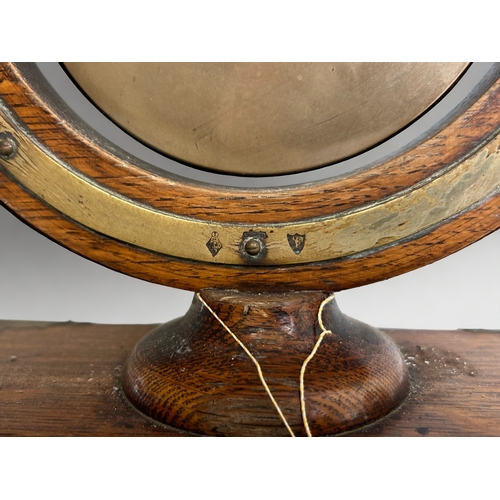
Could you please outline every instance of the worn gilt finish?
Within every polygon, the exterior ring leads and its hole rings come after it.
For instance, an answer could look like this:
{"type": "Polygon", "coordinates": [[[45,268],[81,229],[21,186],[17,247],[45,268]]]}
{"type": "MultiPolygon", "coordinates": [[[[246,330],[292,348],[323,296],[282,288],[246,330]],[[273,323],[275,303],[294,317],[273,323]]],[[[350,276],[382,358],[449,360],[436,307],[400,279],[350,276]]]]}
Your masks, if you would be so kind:
{"type": "MultiPolygon", "coordinates": [[[[337,214],[332,217],[304,222],[254,227],[254,231],[265,235],[266,254],[258,263],[265,265],[283,265],[323,261],[347,256],[395,242],[432,226],[466,209],[486,197],[500,187],[500,138],[497,137],[469,159],[442,175],[416,188],[410,193],[401,194],[371,205],[362,210],[337,214]],[[304,245],[290,245],[290,239],[295,234],[304,236],[304,245]]],[[[79,175],[29,140],[10,123],[0,116],[0,127],[11,134],[19,144],[17,155],[4,163],[8,172],[25,187],[36,194],[51,206],[89,228],[117,239],[145,249],[184,259],[225,264],[242,264],[246,262],[239,247],[249,224],[223,224],[182,218],[115,195],[85,176],[79,175]],[[211,251],[207,243],[215,238],[219,240],[216,252],[211,251]]]]}
{"type": "Polygon", "coordinates": [[[497,128],[500,114],[497,83],[457,119],[431,138],[397,157],[352,176],[316,184],[269,190],[242,189],[202,186],[154,174],[117,157],[72,127],[68,120],[59,118],[60,112],[42,102],[36,91],[31,91],[15,65],[3,65],[0,90],[6,103],[25,122],[15,131],[8,112],[4,114],[3,129],[12,129],[22,147],[16,157],[1,163],[9,174],[2,181],[2,199],[6,205],[44,232],[77,252],[121,271],[156,282],[196,290],[207,286],[257,289],[270,282],[282,288],[337,290],[386,278],[436,260],[483,236],[500,225],[497,217],[499,173],[497,128]],[[254,258],[242,252],[244,235],[251,230],[265,235],[260,242],[266,250],[254,258]],[[41,198],[46,213],[63,214],[56,223],[54,218],[33,217],[20,206],[20,196],[36,206],[41,198]],[[37,139],[27,142],[18,131],[26,126],[37,139]],[[448,233],[458,226],[462,233],[459,239],[448,233]],[[22,194],[11,178],[16,178],[27,191],[22,194]],[[88,229],[84,237],[75,237],[84,227],[88,229]],[[428,247],[439,241],[439,248],[429,251],[428,247]],[[287,265],[294,265],[294,273],[287,272],[287,265]],[[482,221],[472,214],[484,213],[482,221]]]}

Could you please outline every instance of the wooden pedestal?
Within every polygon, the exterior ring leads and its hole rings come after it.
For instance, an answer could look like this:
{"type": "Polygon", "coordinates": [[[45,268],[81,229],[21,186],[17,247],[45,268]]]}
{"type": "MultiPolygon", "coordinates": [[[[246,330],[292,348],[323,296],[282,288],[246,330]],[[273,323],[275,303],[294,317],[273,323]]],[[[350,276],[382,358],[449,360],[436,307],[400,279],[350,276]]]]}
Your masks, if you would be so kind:
{"type": "Polygon", "coordinates": [[[205,435],[224,436],[278,436],[297,435],[322,435],[342,433],[380,418],[396,408],[408,394],[409,384],[407,369],[402,356],[395,344],[381,331],[343,315],[333,299],[320,292],[274,293],[248,293],[213,290],[206,290],[194,298],[191,308],[185,316],[157,328],[137,344],[126,364],[123,379],[124,393],[136,407],[155,419],[178,428],[205,435]],[[327,331],[315,349],[322,331],[327,331]],[[300,377],[303,369],[302,396],[300,377]],[[314,353],[304,368],[307,357],[314,353]]]}
{"type": "MultiPolygon", "coordinates": [[[[121,389],[121,375],[126,358],[136,343],[157,325],[104,325],[84,323],[58,323],[15,321],[0,321],[0,436],[188,436],[192,434],[158,423],[135,409],[124,396],[121,389]]],[[[372,424],[350,432],[350,436],[500,436],[500,331],[433,331],[384,329],[384,333],[390,336],[401,349],[410,374],[411,390],[403,404],[386,417],[372,424]]]]}

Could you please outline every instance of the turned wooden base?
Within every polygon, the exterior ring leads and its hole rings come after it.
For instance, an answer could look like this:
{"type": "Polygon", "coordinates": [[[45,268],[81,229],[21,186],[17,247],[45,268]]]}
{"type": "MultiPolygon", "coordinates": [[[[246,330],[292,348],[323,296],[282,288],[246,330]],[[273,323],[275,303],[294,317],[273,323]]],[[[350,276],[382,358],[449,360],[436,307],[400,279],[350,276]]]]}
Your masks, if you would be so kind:
{"type": "MultiPolygon", "coordinates": [[[[157,422],[138,411],[126,400],[120,388],[120,382],[125,360],[137,342],[157,325],[116,325],[66,322],[60,323],[0,320],[0,391],[0,436],[27,436],[174,437],[192,436],[192,434],[157,422]]],[[[349,436],[415,437],[474,436],[500,436],[500,330],[391,330],[384,330],[403,351],[412,382],[412,390],[401,406],[386,417],[348,433],[349,436]]]]}
{"type": "MultiPolygon", "coordinates": [[[[138,343],[128,358],[123,375],[123,388],[127,397],[140,410],[154,419],[178,428],[200,434],[216,436],[286,436],[290,434],[263,385],[254,362],[196,295],[186,316],[155,328],[138,343]]],[[[328,435],[346,432],[381,418],[401,404],[409,392],[409,380],[406,365],[397,347],[383,332],[343,315],[333,299],[325,305],[321,315],[324,327],[332,332],[324,337],[314,356],[307,365],[304,376],[305,415],[312,435],[328,435]]],[[[311,353],[322,330],[318,320],[318,310],[327,295],[317,292],[307,292],[280,294],[256,294],[206,289],[200,294],[204,301],[259,362],[264,377],[289,426],[298,437],[306,434],[300,399],[299,376],[303,363],[311,353]]]]}

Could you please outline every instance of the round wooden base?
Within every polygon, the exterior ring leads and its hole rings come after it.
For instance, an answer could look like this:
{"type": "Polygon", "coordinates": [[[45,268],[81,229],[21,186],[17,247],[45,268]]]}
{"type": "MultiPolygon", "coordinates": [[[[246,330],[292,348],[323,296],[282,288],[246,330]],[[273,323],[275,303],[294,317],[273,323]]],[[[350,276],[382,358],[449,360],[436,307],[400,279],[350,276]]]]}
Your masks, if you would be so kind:
{"type": "Polygon", "coordinates": [[[321,292],[271,293],[262,294],[215,290],[203,290],[199,297],[195,296],[191,307],[185,316],[158,327],[143,338],[130,354],[123,375],[123,387],[126,395],[138,409],[160,422],[199,434],[217,436],[286,436],[291,434],[264,386],[256,365],[232,334],[248,349],[259,365],[266,383],[294,436],[305,436],[307,423],[313,436],[331,435],[345,432],[383,417],[403,402],[409,391],[408,372],[402,356],[395,344],[379,330],[343,315],[333,298],[322,305],[327,296],[321,292]],[[303,402],[301,406],[300,373],[304,363],[313,350],[323,330],[328,330],[303,372],[303,402]]]}

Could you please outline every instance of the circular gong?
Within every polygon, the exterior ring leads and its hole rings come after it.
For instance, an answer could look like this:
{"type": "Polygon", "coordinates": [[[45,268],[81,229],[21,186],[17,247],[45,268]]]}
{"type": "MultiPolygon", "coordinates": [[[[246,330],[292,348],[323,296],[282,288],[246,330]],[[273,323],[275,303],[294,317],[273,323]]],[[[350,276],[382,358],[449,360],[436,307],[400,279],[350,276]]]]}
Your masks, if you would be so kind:
{"type": "MultiPolygon", "coordinates": [[[[170,173],[132,156],[104,138],[80,119],[58,96],[34,64],[4,64],[0,66],[1,200],[25,221],[73,251],[109,267],[146,280],[192,290],[219,287],[243,290],[340,290],[381,280],[433,262],[479,239],[500,226],[498,214],[500,178],[499,146],[500,88],[499,65],[493,65],[458,107],[418,138],[387,157],[341,175],[330,174],[318,180],[256,188],[201,182],[178,173],[170,173]]],[[[231,65],[153,65],[127,70],[108,64],[88,72],[85,65],[66,65],[87,93],[118,124],[159,151],[188,164],[219,171],[219,175],[291,175],[340,161],[385,140],[413,122],[460,78],[466,65],[458,64],[344,66],[323,64],[231,65]],[[115,110],[115,96],[125,105],[115,110]]]]}
{"type": "Polygon", "coordinates": [[[358,153],[388,138],[417,118],[453,84],[468,65],[464,63],[157,63],[81,63],[64,63],[68,71],[93,102],[113,120],[130,133],[167,155],[198,167],[235,174],[263,176],[303,171],[334,163],[358,153]]]}

